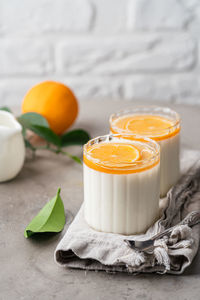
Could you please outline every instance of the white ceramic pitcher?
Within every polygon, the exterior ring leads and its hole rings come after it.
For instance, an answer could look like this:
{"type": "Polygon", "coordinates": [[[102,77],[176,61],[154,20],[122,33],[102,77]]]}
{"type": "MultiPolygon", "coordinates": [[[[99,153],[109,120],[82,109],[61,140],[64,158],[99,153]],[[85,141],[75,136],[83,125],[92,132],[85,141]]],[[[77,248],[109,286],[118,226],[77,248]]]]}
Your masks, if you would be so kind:
{"type": "Polygon", "coordinates": [[[16,120],[12,114],[8,112],[0,110],[0,182],[6,181],[12,179],[18,174],[22,167],[24,162],[25,156],[25,147],[23,138],[22,133],[22,127],[16,120]]]}

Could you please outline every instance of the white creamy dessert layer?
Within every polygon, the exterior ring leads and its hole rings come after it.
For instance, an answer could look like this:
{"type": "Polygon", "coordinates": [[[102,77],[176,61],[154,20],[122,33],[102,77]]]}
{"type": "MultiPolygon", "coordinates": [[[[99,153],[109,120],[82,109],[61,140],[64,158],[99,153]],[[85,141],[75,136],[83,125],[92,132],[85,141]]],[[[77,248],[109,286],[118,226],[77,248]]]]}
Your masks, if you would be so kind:
{"type": "Polygon", "coordinates": [[[88,224],[93,228],[100,231],[117,233],[127,235],[141,233],[146,231],[158,217],[159,205],[160,168],[160,167],[159,163],[152,168],[140,172],[129,174],[110,174],[94,170],[84,164],[84,206],[85,218],[88,224]]]}
{"type": "Polygon", "coordinates": [[[155,141],[139,136],[134,136],[134,140],[130,140],[124,136],[118,135],[106,135],[108,136],[99,137],[88,142],[84,147],[84,163],[83,167],[84,177],[84,214],[86,222],[93,228],[99,231],[116,233],[126,235],[142,233],[146,231],[158,217],[159,211],[160,175],[160,147],[155,141]]]}
{"type": "Polygon", "coordinates": [[[180,174],[180,166],[179,153],[180,143],[179,141],[180,137],[180,133],[177,133],[177,134],[164,140],[158,141],[160,148],[161,153],[160,156],[160,171],[161,175],[160,184],[160,197],[164,197],[172,186],[178,181],[180,174]]]}

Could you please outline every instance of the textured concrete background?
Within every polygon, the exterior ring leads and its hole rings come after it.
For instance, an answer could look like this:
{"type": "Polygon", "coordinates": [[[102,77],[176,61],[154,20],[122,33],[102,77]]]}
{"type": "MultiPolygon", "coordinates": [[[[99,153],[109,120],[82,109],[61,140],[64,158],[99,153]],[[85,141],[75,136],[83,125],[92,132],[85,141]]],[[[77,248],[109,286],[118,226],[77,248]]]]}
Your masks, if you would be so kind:
{"type": "Polygon", "coordinates": [[[155,100],[174,103],[200,104],[199,36],[200,32],[200,0],[77,0],[0,0],[0,105],[19,105],[26,91],[34,84],[46,79],[52,79],[62,81],[72,87],[80,100],[85,99],[117,99],[132,100],[136,98],[140,100],[155,100]]]}

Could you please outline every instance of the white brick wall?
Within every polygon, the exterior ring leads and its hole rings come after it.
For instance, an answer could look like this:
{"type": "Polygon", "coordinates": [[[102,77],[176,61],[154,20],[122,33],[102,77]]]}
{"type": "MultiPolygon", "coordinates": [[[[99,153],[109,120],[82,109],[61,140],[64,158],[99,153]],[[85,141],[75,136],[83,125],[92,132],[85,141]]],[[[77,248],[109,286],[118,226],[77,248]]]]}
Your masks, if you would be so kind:
{"type": "Polygon", "coordinates": [[[19,105],[26,91],[33,85],[43,80],[50,79],[62,81],[73,88],[80,101],[87,98],[94,99],[120,99],[130,101],[135,100],[151,100],[178,103],[200,104],[200,66],[199,62],[200,26],[200,0],[194,0],[39,0],[0,0],[0,105],[19,105]]]}

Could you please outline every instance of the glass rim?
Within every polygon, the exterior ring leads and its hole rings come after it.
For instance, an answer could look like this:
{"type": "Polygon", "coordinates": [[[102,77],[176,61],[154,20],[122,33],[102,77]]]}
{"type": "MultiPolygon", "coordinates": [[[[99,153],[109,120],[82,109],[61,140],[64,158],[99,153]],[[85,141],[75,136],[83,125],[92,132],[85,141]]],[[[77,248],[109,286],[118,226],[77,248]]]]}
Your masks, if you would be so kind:
{"type": "MultiPolygon", "coordinates": [[[[169,131],[174,130],[180,126],[180,122],[181,120],[180,116],[177,112],[172,109],[168,107],[164,107],[155,105],[139,105],[123,110],[121,110],[117,112],[110,115],[109,120],[110,128],[114,130],[116,133],[135,134],[134,132],[124,129],[118,127],[113,124],[114,120],[115,120],[120,117],[128,115],[131,115],[132,113],[136,114],[137,112],[140,114],[149,114],[150,116],[150,110],[152,110],[152,115],[162,116],[161,112],[168,114],[174,115],[174,119],[170,120],[173,124],[170,126],[164,129],[158,129],[151,131],[151,133],[148,131],[140,131],[139,135],[144,135],[148,137],[152,138],[156,137],[160,133],[171,132],[169,131]]],[[[167,118],[167,114],[165,117],[167,118]]]]}
{"type": "Polygon", "coordinates": [[[83,154],[87,159],[92,161],[96,164],[108,169],[116,169],[120,170],[124,169],[122,167],[127,170],[128,167],[138,167],[145,168],[145,165],[151,166],[152,165],[156,162],[160,160],[160,146],[157,142],[152,139],[136,134],[127,134],[123,135],[119,134],[107,134],[105,135],[96,137],[88,141],[83,147],[83,154]],[[134,144],[134,142],[138,142],[143,143],[151,150],[152,150],[154,154],[149,158],[147,159],[142,159],[128,163],[118,163],[117,166],[115,166],[111,167],[111,166],[106,164],[106,163],[101,162],[97,159],[92,158],[88,153],[87,148],[95,144],[97,144],[103,142],[110,142],[113,138],[117,138],[123,141],[127,144],[127,140],[128,140],[128,144],[134,144]]]}

